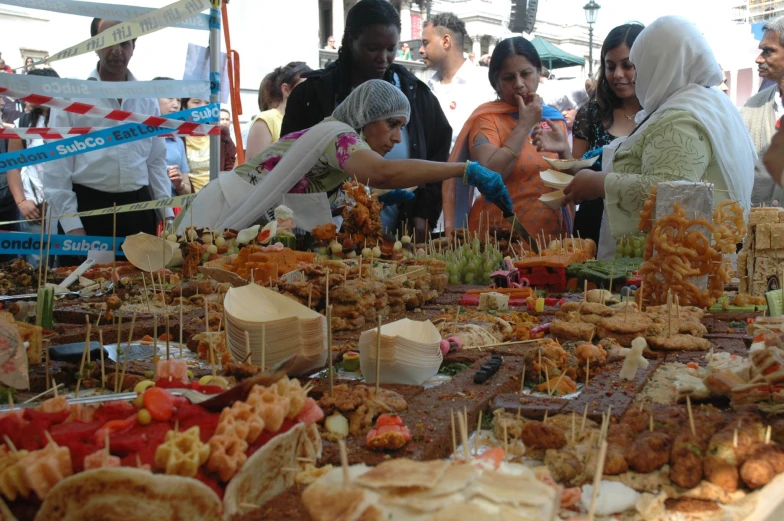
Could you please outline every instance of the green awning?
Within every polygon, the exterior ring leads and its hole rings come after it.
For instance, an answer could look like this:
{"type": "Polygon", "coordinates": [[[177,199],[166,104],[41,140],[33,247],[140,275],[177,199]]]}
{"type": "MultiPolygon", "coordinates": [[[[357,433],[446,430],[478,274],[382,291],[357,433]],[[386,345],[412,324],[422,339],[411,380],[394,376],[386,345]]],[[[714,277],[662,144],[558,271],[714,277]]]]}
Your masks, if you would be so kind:
{"type": "Polygon", "coordinates": [[[536,49],[543,63],[549,70],[579,65],[585,65],[585,60],[581,57],[577,56],[564,51],[555,45],[536,35],[531,42],[536,49]]]}

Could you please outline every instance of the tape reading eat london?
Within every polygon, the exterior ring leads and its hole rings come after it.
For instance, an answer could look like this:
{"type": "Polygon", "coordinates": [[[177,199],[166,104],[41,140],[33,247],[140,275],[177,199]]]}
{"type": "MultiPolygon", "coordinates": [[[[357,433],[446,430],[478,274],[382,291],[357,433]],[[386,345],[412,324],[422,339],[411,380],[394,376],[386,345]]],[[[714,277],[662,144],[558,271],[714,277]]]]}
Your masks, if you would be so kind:
{"type": "Polygon", "coordinates": [[[33,65],[40,65],[53,62],[96,51],[109,47],[158,31],[195,15],[209,8],[210,4],[205,0],[179,0],[179,1],[151,12],[113,26],[78,44],[60,51],[49,58],[38,61],[33,65]]]}

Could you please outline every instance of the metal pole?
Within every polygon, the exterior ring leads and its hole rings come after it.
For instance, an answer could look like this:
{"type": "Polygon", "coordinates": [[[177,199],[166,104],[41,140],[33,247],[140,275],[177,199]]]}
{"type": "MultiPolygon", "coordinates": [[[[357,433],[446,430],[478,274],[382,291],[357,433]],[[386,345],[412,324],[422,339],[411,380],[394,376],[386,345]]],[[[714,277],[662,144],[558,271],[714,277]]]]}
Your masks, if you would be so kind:
{"type": "Polygon", "coordinates": [[[593,24],[589,24],[589,78],[593,80],[593,24]]]}
{"type": "MultiPolygon", "coordinates": [[[[222,68],[220,59],[221,45],[221,0],[211,0],[211,6],[209,18],[210,34],[210,90],[210,103],[220,103],[221,75],[222,68]]],[[[210,179],[216,179],[221,169],[220,156],[220,135],[214,135],[210,137],[210,179]]]]}

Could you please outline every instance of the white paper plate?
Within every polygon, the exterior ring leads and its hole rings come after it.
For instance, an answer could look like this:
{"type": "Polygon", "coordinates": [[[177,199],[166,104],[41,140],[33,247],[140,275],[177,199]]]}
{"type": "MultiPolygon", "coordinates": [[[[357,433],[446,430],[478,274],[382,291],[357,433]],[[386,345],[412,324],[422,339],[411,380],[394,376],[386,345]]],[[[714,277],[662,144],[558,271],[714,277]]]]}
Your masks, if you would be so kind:
{"type": "Polygon", "coordinates": [[[599,157],[597,156],[593,158],[582,160],[583,159],[575,160],[563,160],[544,157],[545,160],[555,169],[564,172],[568,172],[574,174],[580,170],[592,167],[599,157]]]}

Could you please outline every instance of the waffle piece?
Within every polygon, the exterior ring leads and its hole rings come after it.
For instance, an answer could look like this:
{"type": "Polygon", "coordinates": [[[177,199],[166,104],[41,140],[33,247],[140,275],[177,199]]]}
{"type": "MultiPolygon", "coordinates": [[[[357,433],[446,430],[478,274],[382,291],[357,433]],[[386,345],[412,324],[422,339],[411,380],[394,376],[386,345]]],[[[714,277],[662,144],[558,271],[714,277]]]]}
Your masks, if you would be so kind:
{"type": "Polygon", "coordinates": [[[165,442],[156,449],[155,458],[155,468],[163,469],[166,474],[190,477],[195,477],[198,471],[199,466],[206,462],[210,456],[211,446],[201,442],[200,437],[200,431],[197,425],[183,432],[169,431],[166,435],[165,442]]]}
{"type": "Polygon", "coordinates": [[[235,402],[231,408],[226,408],[222,411],[216,431],[217,435],[233,435],[252,444],[264,430],[265,422],[255,411],[253,407],[243,402],[235,402]]]}
{"type": "Polygon", "coordinates": [[[246,401],[263,420],[267,431],[273,433],[279,430],[284,420],[289,413],[291,406],[291,401],[288,397],[279,395],[277,386],[267,387],[255,386],[249,395],[246,401]]]}
{"type": "Polygon", "coordinates": [[[23,469],[23,474],[32,489],[41,500],[45,498],[48,492],[61,480],[73,474],[71,456],[68,448],[58,446],[50,439],[45,448],[31,452],[17,464],[23,469]]]}
{"type": "Polygon", "coordinates": [[[22,469],[18,463],[28,455],[28,451],[22,450],[11,452],[5,445],[0,448],[0,493],[9,500],[13,501],[18,497],[28,498],[30,494],[31,490],[29,483],[26,479],[22,469]]]}
{"type": "Polygon", "coordinates": [[[207,462],[207,469],[218,474],[223,482],[229,481],[243,465],[247,459],[246,451],[248,447],[247,442],[233,435],[220,435],[216,434],[209,440],[210,456],[207,462]]]}

